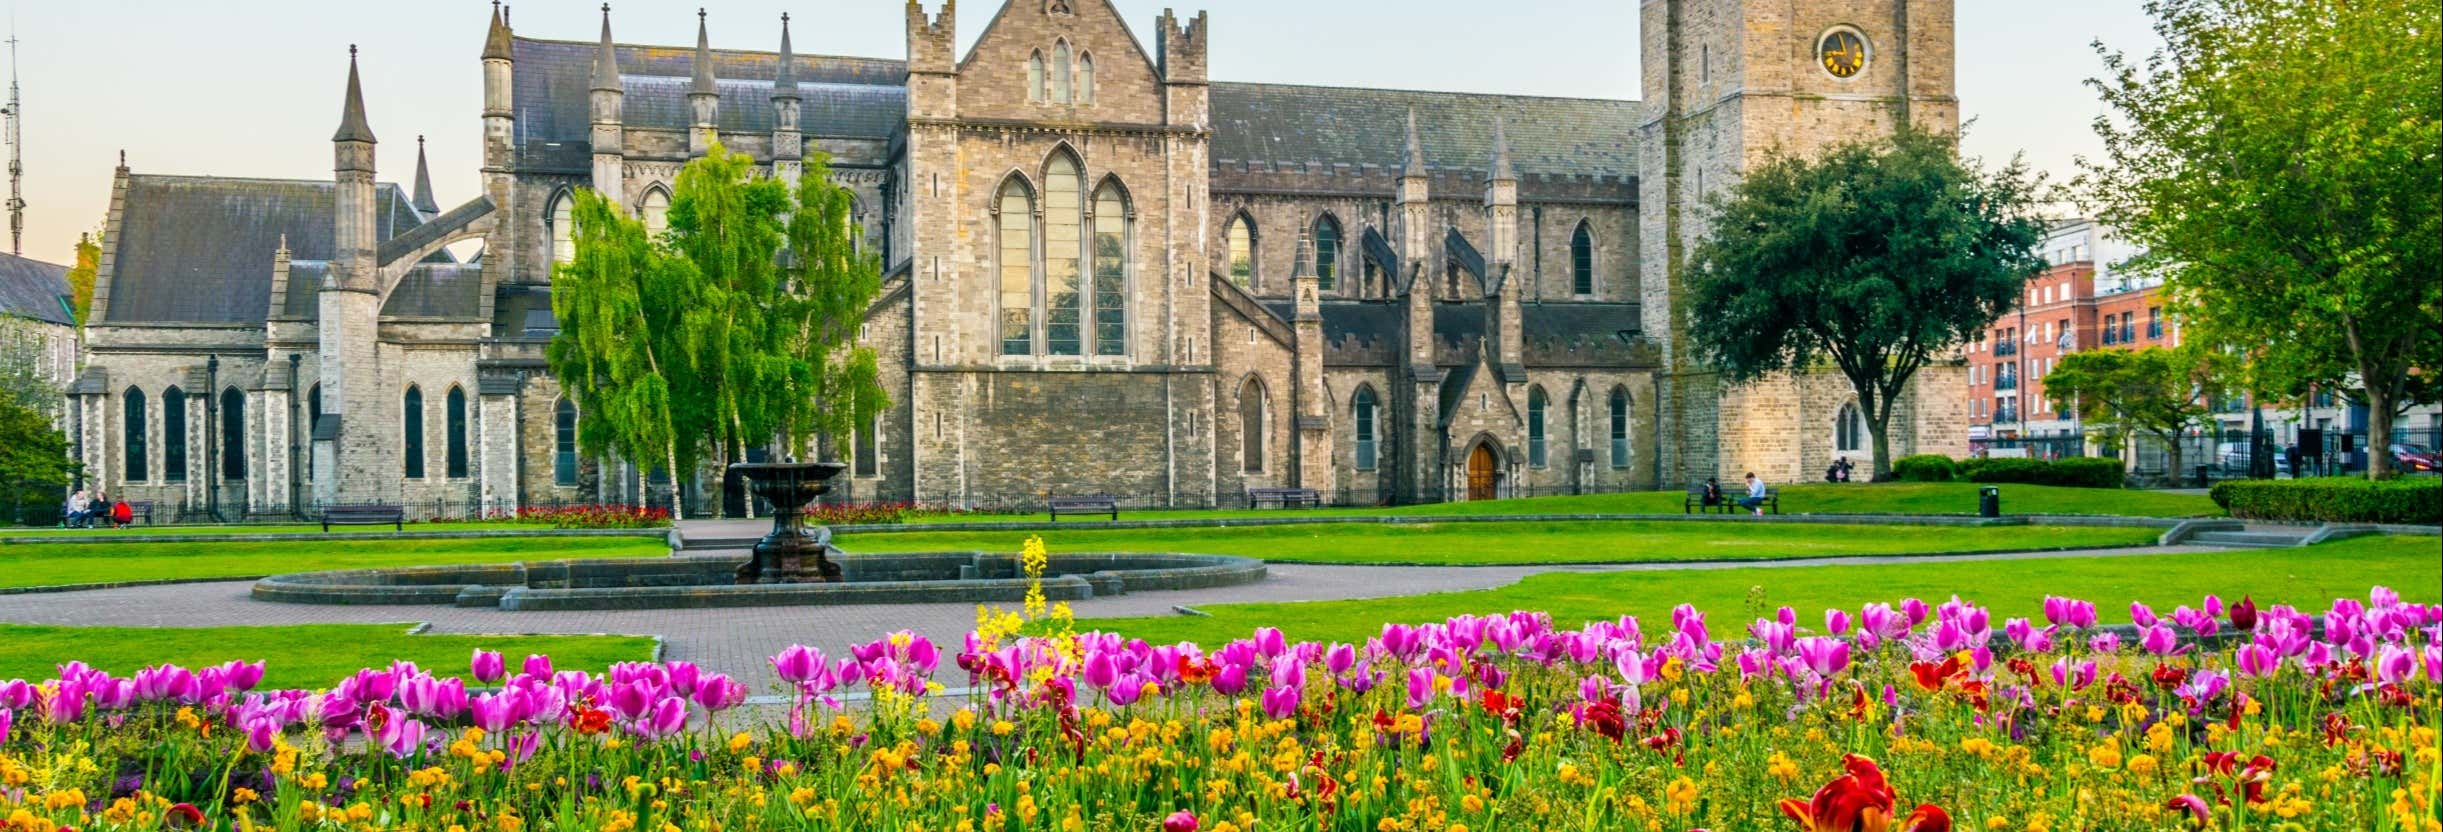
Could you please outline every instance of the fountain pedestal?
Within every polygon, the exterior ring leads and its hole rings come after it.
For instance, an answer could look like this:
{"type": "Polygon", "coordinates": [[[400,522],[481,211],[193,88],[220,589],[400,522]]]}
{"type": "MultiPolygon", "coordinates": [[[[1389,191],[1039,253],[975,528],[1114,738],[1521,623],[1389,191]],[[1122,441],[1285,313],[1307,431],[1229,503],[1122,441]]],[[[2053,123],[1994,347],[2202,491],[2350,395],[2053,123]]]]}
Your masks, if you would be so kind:
{"type": "Polygon", "coordinates": [[[730,467],[751,483],[752,492],[773,507],[774,529],[754,546],[752,558],[737,570],[737,584],[837,583],[843,581],[842,568],[828,556],[838,551],[829,545],[830,529],[818,526],[811,535],[805,531],[804,508],[830,488],[827,482],[844,471],[847,466],[837,462],[815,463],[741,463],[730,467]]]}

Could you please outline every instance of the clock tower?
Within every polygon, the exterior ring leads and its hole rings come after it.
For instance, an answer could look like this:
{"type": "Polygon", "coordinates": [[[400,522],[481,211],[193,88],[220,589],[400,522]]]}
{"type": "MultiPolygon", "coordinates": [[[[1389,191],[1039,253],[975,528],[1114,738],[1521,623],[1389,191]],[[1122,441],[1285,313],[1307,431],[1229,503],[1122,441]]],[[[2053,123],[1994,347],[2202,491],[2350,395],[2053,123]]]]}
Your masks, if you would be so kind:
{"type": "MultiPolygon", "coordinates": [[[[1885,135],[1903,120],[1936,132],[1956,132],[1959,121],[1954,79],[1954,0],[1644,0],[1641,10],[1642,101],[1639,198],[1642,328],[1661,348],[1667,371],[1656,383],[1660,481],[1666,486],[1753,471],[1770,482],[1798,482],[1845,449],[1834,447],[1834,413],[1855,394],[1836,371],[1803,372],[1734,387],[1725,385],[1687,349],[1687,333],[1705,323],[1687,319],[1683,266],[1708,232],[1699,202],[1729,186],[1771,153],[1813,154],[1830,145],[1885,135]]],[[[1965,414],[1951,420],[1952,409],[1965,407],[1965,389],[1928,391],[1965,371],[1939,365],[1920,372],[1916,395],[1903,399],[1892,423],[1894,452],[1966,453],[1965,414]]]]}

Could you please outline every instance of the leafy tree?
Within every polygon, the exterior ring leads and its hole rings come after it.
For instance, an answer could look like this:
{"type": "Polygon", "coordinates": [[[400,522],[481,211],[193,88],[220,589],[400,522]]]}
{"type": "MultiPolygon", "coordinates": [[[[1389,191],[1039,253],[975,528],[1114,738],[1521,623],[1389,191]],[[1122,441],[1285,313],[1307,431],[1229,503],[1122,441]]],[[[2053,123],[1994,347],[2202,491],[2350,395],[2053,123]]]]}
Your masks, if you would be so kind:
{"type": "Polygon", "coordinates": [[[58,503],[64,488],[76,474],[76,466],[69,460],[67,439],[45,414],[10,401],[0,400],[0,499],[8,504],[11,519],[21,523],[58,503]]]}
{"type": "MultiPolygon", "coordinates": [[[[2095,123],[2107,150],[2104,161],[2086,160],[2082,184],[2104,218],[2147,252],[2130,265],[2160,271],[2199,334],[2219,343],[2272,345],[2251,370],[2251,385],[2278,395],[2297,395],[2309,387],[2357,387],[2369,407],[2371,440],[2387,442],[2395,417],[2417,399],[2438,397],[2438,368],[2443,368],[2443,188],[2443,84],[2443,9],[2431,0],[2152,0],[2146,6],[2166,46],[2140,63],[2100,45],[2107,76],[2090,80],[2112,112],[2095,123]]],[[[2389,454],[2373,453],[2368,475],[2381,479],[2392,472],[2389,454]]]]}
{"type": "Polygon", "coordinates": [[[2223,353],[2194,341],[2177,348],[2154,347],[2141,350],[2090,350],[2062,356],[2044,378],[2046,394],[2086,422],[2104,426],[2115,447],[2128,436],[2141,434],[2153,437],[2168,450],[2171,484],[2178,486],[2183,468],[2181,436],[2191,427],[2202,423],[2212,415],[2212,402],[2226,392],[2223,380],[2230,371],[2230,359],[2223,353]]]}
{"type": "Polygon", "coordinates": [[[71,290],[74,322],[80,327],[85,323],[94,295],[100,255],[100,248],[90,234],[81,234],[75,248],[74,263],[64,276],[71,290]]]}
{"type": "Polygon", "coordinates": [[[1777,154],[1709,204],[1713,232],[1691,259],[1690,282],[1693,346],[1734,382],[1751,381],[1773,373],[1832,364],[1852,383],[1871,432],[1874,478],[1889,478],[1888,429],[1896,401],[1918,370],[1953,353],[2017,301],[2027,278],[2045,265],[2035,251],[2044,227],[2034,213],[2040,181],[2018,162],[1991,173],[1957,159],[1951,137],[1905,127],[1890,138],[1841,145],[1812,160],[1777,154]]]}
{"type": "Polygon", "coordinates": [[[847,433],[888,406],[873,351],[852,346],[858,327],[880,286],[880,260],[854,246],[849,190],[830,181],[826,159],[811,160],[794,194],[787,183],[759,175],[753,159],[716,146],[707,156],[689,163],[676,178],[666,237],[649,241],[641,224],[600,200],[581,197],[577,207],[577,257],[561,268],[554,291],[563,329],[551,347],[552,367],[586,410],[579,438],[588,453],[616,452],[631,459],[662,458],[670,471],[688,471],[708,459],[722,464],[744,459],[748,450],[776,445],[809,459],[822,439],[844,448],[847,433]]]}
{"type": "MultiPolygon", "coordinates": [[[[631,460],[661,459],[671,472],[683,471],[682,462],[693,463],[698,441],[682,442],[677,429],[673,379],[688,375],[680,316],[693,299],[696,280],[691,264],[654,246],[641,222],[591,190],[579,190],[573,210],[575,257],[554,269],[553,310],[561,328],[547,347],[547,359],[554,376],[579,408],[579,446],[590,457],[614,453],[631,460]]],[[[674,516],[684,512],[674,488],[672,503],[674,516]]]]}
{"type": "Polygon", "coordinates": [[[63,390],[44,374],[46,343],[34,327],[0,315],[0,401],[49,416],[57,415],[63,403],[63,390]]]}

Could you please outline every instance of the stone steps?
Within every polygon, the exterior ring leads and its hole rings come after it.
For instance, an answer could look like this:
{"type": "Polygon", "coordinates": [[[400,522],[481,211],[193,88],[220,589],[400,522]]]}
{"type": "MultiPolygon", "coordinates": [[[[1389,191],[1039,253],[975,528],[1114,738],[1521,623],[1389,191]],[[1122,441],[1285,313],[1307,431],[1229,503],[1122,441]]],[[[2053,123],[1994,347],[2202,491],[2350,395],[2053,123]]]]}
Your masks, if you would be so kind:
{"type": "Polygon", "coordinates": [[[2243,548],[2287,548],[2305,545],[2308,533],[2288,534],[2276,532],[2222,531],[2204,531],[2196,534],[2190,542],[2200,545],[2221,546],[2243,548]]]}

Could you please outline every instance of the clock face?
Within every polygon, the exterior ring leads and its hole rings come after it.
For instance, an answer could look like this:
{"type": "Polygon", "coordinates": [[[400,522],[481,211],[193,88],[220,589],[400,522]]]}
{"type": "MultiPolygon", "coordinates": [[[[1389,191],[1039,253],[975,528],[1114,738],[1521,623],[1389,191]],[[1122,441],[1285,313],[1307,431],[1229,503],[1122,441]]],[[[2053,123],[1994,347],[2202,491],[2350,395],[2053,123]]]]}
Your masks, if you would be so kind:
{"type": "Polygon", "coordinates": [[[1836,30],[1825,35],[1819,45],[1819,58],[1826,72],[1837,78],[1849,78],[1861,72],[1867,61],[1866,45],[1857,33],[1846,30],[1836,30]]]}

